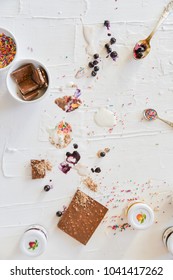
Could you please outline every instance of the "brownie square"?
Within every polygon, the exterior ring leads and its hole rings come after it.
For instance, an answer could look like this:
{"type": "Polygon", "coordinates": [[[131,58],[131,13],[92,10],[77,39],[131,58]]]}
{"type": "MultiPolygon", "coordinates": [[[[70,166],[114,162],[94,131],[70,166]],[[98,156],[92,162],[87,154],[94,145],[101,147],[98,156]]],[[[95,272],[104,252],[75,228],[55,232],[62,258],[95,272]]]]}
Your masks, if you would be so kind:
{"type": "Polygon", "coordinates": [[[45,177],[46,173],[46,161],[44,160],[31,160],[32,175],[32,179],[40,179],[45,177]]]}
{"type": "Polygon", "coordinates": [[[31,101],[32,100],[39,95],[40,91],[36,89],[37,90],[35,90],[24,95],[22,95],[22,98],[26,101],[31,101]]]}
{"type": "Polygon", "coordinates": [[[86,245],[89,240],[100,223],[108,210],[107,208],[84,193],[82,191],[78,190],[77,190],[68,208],[63,215],[58,224],[58,228],[59,228],[66,233],[81,243],[85,245],[86,245]]]}
{"type": "Polygon", "coordinates": [[[18,84],[22,82],[32,75],[33,71],[33,66],[32,64],[29,64],[25,65],[12,72],[11,75],[12,77],[16,82],[18,84]]]}
{"type": "Polygon", "coordinates": [[[39,86],[30,78],[28,78],[28,79],[20,83],[19,84],[18,86],[22,94],[25,95],[28,93],[29,93],[39,88],[39,86]]]}
{"type": "Polygon", "coordinates": [[[38,84],[40,88],[44,86],[45,82],[44,78],[40,69],[38,68],[34,69],[33,70],[32,78],[34,82],[38,84]]]}
{"type": "Polygon", "coordinates": [[[33,91],[27,94],[23,95],[22,94],[22,98],[26,101],[30,101],[34,99],[36,97],[37,97],[40,92],[39,90],[34,90],[36,91],[33,91]]]}

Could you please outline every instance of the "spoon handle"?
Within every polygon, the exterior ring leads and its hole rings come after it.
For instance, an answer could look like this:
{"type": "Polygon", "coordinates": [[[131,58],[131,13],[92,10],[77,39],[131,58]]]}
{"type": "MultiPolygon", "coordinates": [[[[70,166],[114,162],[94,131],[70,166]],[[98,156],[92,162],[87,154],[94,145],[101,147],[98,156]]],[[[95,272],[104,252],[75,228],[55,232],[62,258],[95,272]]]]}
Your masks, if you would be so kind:
{"type": "Polygon", "coordinates": [[[168,121],[163,119],[159,117],[158,118],[158,119],[172,127],[173,127],[173,122],[168,121]]]}
{"type": "Polygon", "coordinates": [[[146,41],[148,41],[149,42],[153,36],[160,26],[168,16],[170,13],[171,12],[173,11],[173,1],[170,1],[166,7],[165,8],[160,18],[155,27],[148,37],[147,37],[146,41]]]}

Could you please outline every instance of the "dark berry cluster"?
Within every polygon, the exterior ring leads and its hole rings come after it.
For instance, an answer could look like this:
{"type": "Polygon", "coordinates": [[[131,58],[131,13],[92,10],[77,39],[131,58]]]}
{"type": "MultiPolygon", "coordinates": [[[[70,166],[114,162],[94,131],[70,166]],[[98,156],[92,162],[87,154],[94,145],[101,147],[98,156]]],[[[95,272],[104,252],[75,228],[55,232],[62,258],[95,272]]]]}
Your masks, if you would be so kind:
{"type": "Polygon", "coordinates": [[[99,56],[99,54],[94,54],[93,58],[95,59],[91,62],[89,62],[88,66],[91,68],[93,68],[92,72],[91,73],[91,74],[93,77],[97,75],[97,73],[99,70],[99,65],[98,67],[99,61],[98,62],[99,56]]]}
{"type": "Polygon", "coordinates": [[[117,59],[118,55],[116,51],[112,51],[111,45],[115,44],[116,43],[116,39],[113,37],[111,38],[109,43],[105,44],[106,52],[107,50],[108,56],[109,54],[111,58],[115,61],[117,59]]]}
{"type": "Polygon", "coordinates": [[[147,47],[145,44],[140,44],[142,45],[137,45],[137,47],[135,46],[134,50],[134,54],[135,58],[140,59],[142,58],[145,51],[146,51],[147,47]]]}
{"type": "Polygon", "coordinates": [[[101,170],[98,166],[97,168],[93,169],[95,168],[91,168],[91,170],[94,174],[94,171],[96,173],[100,173],[101,171],[101,170]]]}

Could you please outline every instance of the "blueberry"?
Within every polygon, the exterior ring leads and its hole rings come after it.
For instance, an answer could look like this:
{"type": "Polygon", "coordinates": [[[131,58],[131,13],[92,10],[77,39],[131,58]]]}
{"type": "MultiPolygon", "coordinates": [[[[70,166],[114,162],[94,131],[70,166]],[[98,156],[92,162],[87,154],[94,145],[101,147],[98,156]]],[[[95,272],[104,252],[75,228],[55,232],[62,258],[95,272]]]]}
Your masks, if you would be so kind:
{"type": "Polygon", "coordinates": [[[91,62],[89,62],[88,66],[91,68],[95,67],[93,66],[95,65],[91,62]]]}
{"type": "Polygon", "coordinates": [[[94,56],[94,59],[98,59],[99,58],[99,54],[94,54],[93,58],[94,56]]]}
{"type": "Polygon", "coordinates": [[[116,40],[113,36],[110,40],[110,43],[111,45],[116,43],[116,40]]]}
{"type": "Polygon", "coordinates": [[[94,69],[94,71],[97,71],[95,72],[99,71],[99,67],[97,66],[95,66],[94,69]]]}
{"type": "Polygon", "coordinates": [[[143,53],[139,52],[140,53],[136,53],[136,58],[139,59],[143,57],[143,53]]]}
{"type": "Polygon", "coordinates": [[[107,48],[107,52],[110,53],[112,52],[112,50],[109,46],[109,48],[107,48]]]}
{"type": "Polygon", "coordinates": [[[72,153],[68,152],[66,154],[67,157],[71,156],[71,154],[72,153]]]}
{"type": "Polygon", "coordinates": [[[95,170],[96,173],[100,173],[101,171],[101,170],[98,166],[95,170]]]}
{"type": "Polygon", "coordinates": [[[96,60],[94,60],[93,63],[94,66],[98,64],[99,62],[96,60]]]}
{"type": "Polygon", "coordinates": [[[56,214],[56,216],[61,217],[62,216],[62,212],[61,211],[57,211],[56,214]]]}
{"type": "Polygon", "coordinates": [[[109,48],[109,44],[107,44],[109,43],[105,44],[105,48],[108,49],[109,48]]]}
{"type": "Polygon", "coordinates": [[[143,47],[140,47],[134,51],[137,53],[144,52],[145,51],[143,47]]]}
{"type": "Polygon", "coordinates": [[[44,191],[48,192],[51,188],[49,185],[45,185],[44,187],[44,191]]]}
{"type": "Polygon", "coordinates": [[[111,33],[106,34],[109,36],[111,36],[111,33]]]}
{"type": "Polygon", "coordinates": [[[105,152],[100,152],[100,157],[105,157],[106,153],[105,155],[105,152]]]}
{"type": "Polygon", "coordinates": [[[147,48],[148,47],[144,44],[141,44],[141,48],[145,49],[144,50],[144,52],[147,48]]]}
{"type": "Polygon", "coordinates": [[[111,52],[110,57],[111,55],[111,58],[115,59],[118,55],[116,51],[112,51],[114,52],[111,52]]]}
{"type": "Polygon", "coordinates": [[[78,147],[78,145],[77,144],[73,144],[74,149],[77,149],[78,147]]]}
{"type": "Polygon", "coordinates": [[[94,71],[92,71],[91,74],[93,77],[97,75],[98,74],[94,71]]]}

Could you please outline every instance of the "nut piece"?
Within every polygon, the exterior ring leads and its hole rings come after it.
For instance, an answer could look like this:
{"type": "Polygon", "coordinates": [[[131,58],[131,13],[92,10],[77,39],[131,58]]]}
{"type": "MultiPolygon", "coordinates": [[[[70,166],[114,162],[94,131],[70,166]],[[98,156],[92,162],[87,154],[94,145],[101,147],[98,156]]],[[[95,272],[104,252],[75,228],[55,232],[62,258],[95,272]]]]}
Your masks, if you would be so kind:
{"type": "Polygon", "coordinates": [[[91,190],[95,192],[97,192],[98,186],[90,177],[87,177],[87,178],[83,180],[83,183],[91,190]]]}

